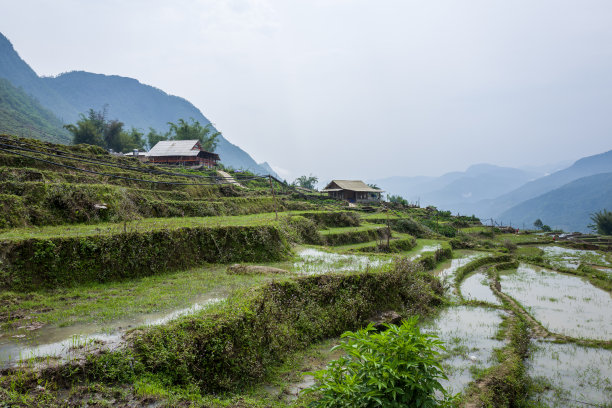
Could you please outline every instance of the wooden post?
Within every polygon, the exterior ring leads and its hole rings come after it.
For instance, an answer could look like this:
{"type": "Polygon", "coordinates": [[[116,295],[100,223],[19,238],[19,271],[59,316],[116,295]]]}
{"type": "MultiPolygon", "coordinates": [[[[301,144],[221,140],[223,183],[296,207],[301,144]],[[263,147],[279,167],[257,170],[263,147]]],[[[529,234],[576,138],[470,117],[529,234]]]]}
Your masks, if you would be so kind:
{"type": "Polygon", "coordinates": [[[274,203],[275,217],[277,221],[278,219],[277,206],[275,194],[272,182],[272,178],[270,174],[269,176],[268,176],[272,194],[273,196],[274,203]]]}

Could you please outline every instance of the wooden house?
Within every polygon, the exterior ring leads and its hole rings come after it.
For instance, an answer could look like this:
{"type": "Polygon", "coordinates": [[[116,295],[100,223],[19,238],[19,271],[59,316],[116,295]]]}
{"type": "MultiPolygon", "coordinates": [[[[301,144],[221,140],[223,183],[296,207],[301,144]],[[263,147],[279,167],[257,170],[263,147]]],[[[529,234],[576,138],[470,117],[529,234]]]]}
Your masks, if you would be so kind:
{"type": "Polygon", "coordinates": [[[359,180],[333,180],[321,191],[327,193],[329,197],[346,200],[353,203],[358,203],[363,202],[363,203],[380,201],[381,195],[384,191],[376,188],[371,187],[359,180]]]}
{"type": "Polygon", "coordinates": [[[162,164],[182,165],[189,166],[198,166],[202,165],[210,168],[216,166],[220,158],[218,154],[203,150],[198,140],[168,140],[159,142],[147,153],[149,163],[162,164]]]}

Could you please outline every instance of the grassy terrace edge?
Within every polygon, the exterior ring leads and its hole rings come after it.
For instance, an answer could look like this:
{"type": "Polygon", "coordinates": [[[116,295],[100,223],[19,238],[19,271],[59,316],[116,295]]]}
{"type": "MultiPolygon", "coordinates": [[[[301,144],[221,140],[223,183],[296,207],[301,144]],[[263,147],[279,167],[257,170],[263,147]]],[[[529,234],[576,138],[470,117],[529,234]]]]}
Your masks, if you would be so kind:
{"type": "Polygon", "coordinates": [[[4,399],[23,397],[34,403],[53,396],[52,392],[36,390],[25,395],[10,391],[9,382],[14,385],[13,389],[27,389],[29,384],[45,381],[55,385],[49,389],[67,384],[97,383],[111,385],[133,384],[142,379],[151,379],[171,390],[197,389],[201,392],[212,393],[237,391],[262,381],[272,367],[277,366],[292,353],[304,349],[313,343],[363,326],[376,314],[382,311],[395,310],[405,316],[417,314],[426,315],[444,302],[441,282],[414,263],[403,260],[396,263],[390,271],[308,276],[273,282],[234,294],[225,302],[207,311],[179,319],[166,325],[137,329],[127,334],[128,346],[118,350],[87,356],[83,361],[70,363],[40,371],[24,371],[18,368],[5,371],[0,393],[4,399]]]}

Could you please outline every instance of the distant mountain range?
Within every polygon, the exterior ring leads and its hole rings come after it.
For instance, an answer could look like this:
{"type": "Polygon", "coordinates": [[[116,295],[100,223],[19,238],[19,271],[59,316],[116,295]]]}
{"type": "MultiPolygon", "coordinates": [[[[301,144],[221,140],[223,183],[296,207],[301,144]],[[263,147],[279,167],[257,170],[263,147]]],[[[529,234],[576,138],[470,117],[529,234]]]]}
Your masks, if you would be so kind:
{"type": "Polygon", "coordinates": [[[566,231],[586,231],[588,225],[592,223],[590,219],[591,214],[604,208],[612,209],[612,172],[579,178],[541,195],[523,202],[502,213],[499,218],[518,226],[523,223],[531,228],[534,221],[539,218],[552,227],[562,229],[566,231]]]}
{"type": "MultiPolygon", "coordinates": [[[[76,122],[81,113],[85,113],[91,108],[101,111],[106,105],[109,118],[121,120],[128,127],[132,126],[147,132],[150,127],[164,133],[168,128],[167,122],[176,122],[179,118],[187,119],[192,118],[204,125],[212,123],[195,106],[185,99],[167,94],[161,90],[141,83],[135,79],[76,71],[62,74],[55,77],[39,77],[25,61],[21,59],[8,39],[0,33],[0,78],[4,78],[20,92],[21,106],[32,105],[27,108],[28,114],[24,114],[23,110],[6,108],[3,112],[4,117],[12,118],[13,122],[23,122],[22,127],[42,129],[32,136],[45,140],[68,143],[70,139],[68,133],[62,128],[63,124],[76,122]],[[40,113],[41,109],[50,111],[52,117],[40,113]],[[42,120],[30,120],[37,116],[46,118],[42,120]]],[[[271,169],[259,165],[243,150],[222,136],[215,151],[220,155],[222,164],[239,169],[247,169],[260,174],[269,174],[271,169]]],[[[14,101],[15,90],[7,91],[8,87],[5,85],[0,88],[0,101],[5,105],[14,105],[4,103],[10,92],[14,101]]],[[[22,131],[18,135],[26,136],[30,133],[22,131]]]]}
{"type": "Polygon", "coordinates": [[[583,158],[568,166],[564,163],[552,165],[532,167],[528,169],[516,169],[484,164],[471,166],[464,172],[452,172],[439,177],[393,177],[385,179],[371,180],[390,194],[398,194],[412,202],[419,202],[421,206],[432,205],[461,214],[474,214],[483,219],[492,218],[505,224],[532,226],[533,222],[539,218],[551,227],[572,231],[587,232],[591,214],[602,209],[612,209],[612,200],[610,194],[612,187],[612,150],[604,153],[583,158]],[[558,170],[547,174],[552,169],[558,170]]]}

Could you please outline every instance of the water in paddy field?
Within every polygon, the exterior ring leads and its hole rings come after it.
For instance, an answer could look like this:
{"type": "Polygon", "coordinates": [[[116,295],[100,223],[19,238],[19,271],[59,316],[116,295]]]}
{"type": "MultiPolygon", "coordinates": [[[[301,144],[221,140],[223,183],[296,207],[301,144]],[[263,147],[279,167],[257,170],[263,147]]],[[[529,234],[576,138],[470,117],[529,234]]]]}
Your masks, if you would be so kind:
{"type": "Polygon", "coordinates": [[[298,252],[299,261],[293,263],[292,271],[303,274],[323,274],[335,272],[358,271],[363,271],[369,268],[374,269],[393,263],[392,257],[380,257],[361,255],[342,254],[327,252],[312,248],[307,248],[298,252]]]}
{"type": "Polygon", "coordinates": [[[610,406],[612,402],[612,351],[601,348],[589,348],[571,344],[557,344],[549,342],[538,341],[527,363],[528,375],[538,383],[547,386],[541,392],[533,396],[532,400],[541,402],[552,408],[580,408],[592,406],[610,406]]]}
{"type": "Polygon", "coordinates": [[[480,273],[475,273],[467,277],[461,284],[461,293],[466,300],[472,300],[483,301],[498,305],[501,305],[501,301],[497,298],[489,286],[489,279],[487,275],[480,273]]]}
{"type": "Polygon", "coordinates": [[[581,263],[594,264],[605,266],[612,266],[606,259],[605,255],[593,250],[584,250],[568,248],[557,246],[542,246],[538,247],[544,251],[544,258],[550,261],[552,265],[573,269],[577,269],[581,263]]]}
{"type": "Polygon", "coordinates": [[[481,307],[461,306],[455,306],[443,310],[440,315],[431,321],[423,323],[422,327],[425,332],[434,333],[443,341],[447,350],[442,363],[449,380],[440,382],[446,390],[452,393],[462,392],[469,382],[473,380],[472,370],[487,368],[495,363],[492,349],[504,346],[504,341],[498,340],[494,338],[502,321],[502,315],[506,312],[481,307]]]}
{"type": "Polygon", "coordinates": [[[457,269],[476,259],[480,258],[487,255],[480,253],[476,253],[468,252],[462,256],[451,260],[444,263],[444,266],[440,270],[435,272],[438,277],[444,282],[449,283],[449,285],[445,285],[447,288],[447,295],[453,298],[452,288],[450,284],[451,283],[454,282],[455,276],[457,269]]]}
{"type": "Polygon", "coordinates": [[[612,298],[609,293],[597,288],[581,278],[563,274],[547,269],[521,264],[515,272],[505,273],[500,275],[502,291],[520,302],[530,314],[552,332],[578,338],[585,338],[601,340],[612,340],[612,298]]]}
{"type": "Polygon", "coordinates": [[[101,325],[95,323],[75,326],[61,327],[45,326],[33,333],[35,337],[26,339],[10,337],[0,339],[0,367],[8,367],[16,364],[23,360],[35,358],[51,357],[65,359],[89,349],[101,348],[108,349],[117,348],[122,342],[122,337],[129,328],[141,326],[153,326],[167,323],[172,320],[195,313],[223,300],[210,293],[198,299],[194,304],[187,308],[174,310],[169,312],[145,314],[114,322],[113,327],[105,330],[101,325]]]}
{"type": "Polygon", "coordinates": [[[412,261],[416,260],[422,253],[427,252],[432,252],[441,249],[441,245],[439,244],[435,244],[431,245],[425,245],[420,249],[417,252],[417,253],[409,258],[412,261]]]}

